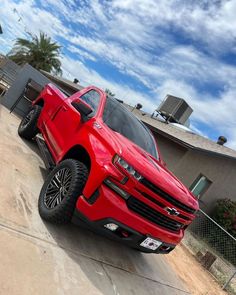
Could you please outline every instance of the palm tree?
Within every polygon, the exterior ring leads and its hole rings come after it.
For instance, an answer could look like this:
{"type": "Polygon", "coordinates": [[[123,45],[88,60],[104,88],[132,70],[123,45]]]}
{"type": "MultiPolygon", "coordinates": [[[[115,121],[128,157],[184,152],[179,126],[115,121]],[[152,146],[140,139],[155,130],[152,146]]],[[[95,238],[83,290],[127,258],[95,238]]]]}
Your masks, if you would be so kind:
{"type": "Polygon", "coordinates": [[[48,72],[52,72],[56,74],[62,74],[61,63],[59,59],[61,46],[54,42],[45,34],[41,32],[40,33],[39,37],[35,35],[30,34],[31,40],[20,38],[17,39],[11,51],[7,55],[9,59],[20,65],[27,63],[29,64],[38,70],[42,69],[48,72]]]}

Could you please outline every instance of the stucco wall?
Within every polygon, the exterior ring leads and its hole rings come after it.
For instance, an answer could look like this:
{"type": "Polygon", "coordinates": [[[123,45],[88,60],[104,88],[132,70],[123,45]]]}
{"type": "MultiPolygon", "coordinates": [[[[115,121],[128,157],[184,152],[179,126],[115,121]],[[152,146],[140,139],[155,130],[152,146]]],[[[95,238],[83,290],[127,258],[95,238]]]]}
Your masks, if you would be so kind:
{"type": "Polygon", "coordinates": [[[180,145],[161,135],[155,134],[157,142],[164,160],[167,164],[168,169],[172,171],[185,185],[189,188],[199,175],[202,174],[208,178],[212,183],[205,193],[201,196],[200,203],[200,207],[205,211],[209,213],[213,210],[216,200],[222,198],[230,198],[236,201],[236,160],[224,158],[185,148],[180,145]]]}
{"type": "Polygon", "coordinates": [[[236,200],[236,160],[222,158],[207,154],[191,150],[189,150],[173,169],[174,174],[188,187],[189,187],[199,175],[200,173],[207,177],[212,183],[208,189],[203,195],[200,200],[200,207],[209,213],[213,208],[216,200],[221,198],[225,198],[227,197],[236,200]]]}
{"type": "Polygon", "coordinates": [[[163,159],[166,162],[168,169],[172,170],[173,172],[176,166],[183,157],[187,151],[187,149],[173,142],[161,135],[156,134],[154,135],[155,137],[157,142],[163,159]]]}

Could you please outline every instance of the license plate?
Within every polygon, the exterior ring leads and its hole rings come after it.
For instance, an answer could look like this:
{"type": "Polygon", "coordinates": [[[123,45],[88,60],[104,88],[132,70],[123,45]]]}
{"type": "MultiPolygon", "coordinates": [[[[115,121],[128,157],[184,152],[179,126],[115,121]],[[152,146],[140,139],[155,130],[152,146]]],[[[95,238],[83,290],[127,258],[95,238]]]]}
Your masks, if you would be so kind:
{"type": "Polygon", "coordinates": [[[161,242],[156,240],[149,237],[145,239],[145,240],[139,245],[148,249],[155,250],[163,243],[161,242]]]}

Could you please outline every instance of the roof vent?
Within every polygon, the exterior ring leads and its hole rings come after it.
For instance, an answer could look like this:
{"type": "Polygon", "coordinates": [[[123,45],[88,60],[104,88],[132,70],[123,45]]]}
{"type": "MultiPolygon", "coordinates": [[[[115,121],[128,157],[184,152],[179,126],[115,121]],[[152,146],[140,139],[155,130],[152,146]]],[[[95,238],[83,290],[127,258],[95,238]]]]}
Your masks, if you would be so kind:
{"type": "Polygon", "coordinates": [[[167,95],[164,100],[159,106],[156,111],[159,114],[168,122],[178,123],[184,125],[193,111],[192,109],[187,103],[184,99],[170,95],[167,95]]]}
{"type": "Polygon", "coordinates": [[[223,136],[219,136],[218,141],[217,139],[217,144],[222,145],[223,145],[227,142],[227,138],[223,136]]]}
{"type": "Polygon", "coordinates": [[[132,107],[131,111],[132,113],[135,109],[140,110],[142,108],[142,104],[138,103],[133,107],[132,107]]]}
{"type": "Polygon", "coordinates": [[[139,110],[142,108],[142,104],[138,103],[135,105],[135,107],[138,111],[139,110]]]}

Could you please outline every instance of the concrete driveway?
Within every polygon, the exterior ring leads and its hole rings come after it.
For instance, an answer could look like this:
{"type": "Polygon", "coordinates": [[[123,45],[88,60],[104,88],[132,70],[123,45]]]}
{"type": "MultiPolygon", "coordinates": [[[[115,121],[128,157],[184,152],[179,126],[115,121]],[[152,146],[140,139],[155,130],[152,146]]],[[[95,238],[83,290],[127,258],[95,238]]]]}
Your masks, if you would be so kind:
{"type": "Polygon", "coordinates": [[[22,294],[26,295],[30,294],[77,294],[118,294],[122,295],[137,294],[143,295],[148,294],[189,294],[177,276],[165,260],[165,256],[140,253],[134,250],[95,234],[87,230],[74,225],[62,226],[55,226],[43,222],[38,214],[37,203],[39,192],[46,174],[43,163],[38,152],[37,146],[33,143],[24,141],[16,134],[19,120],[16,116],[10,115],[8,110],[0,105],[0,161],[1,165],[0,176],[0,294],[22,294]]]}

